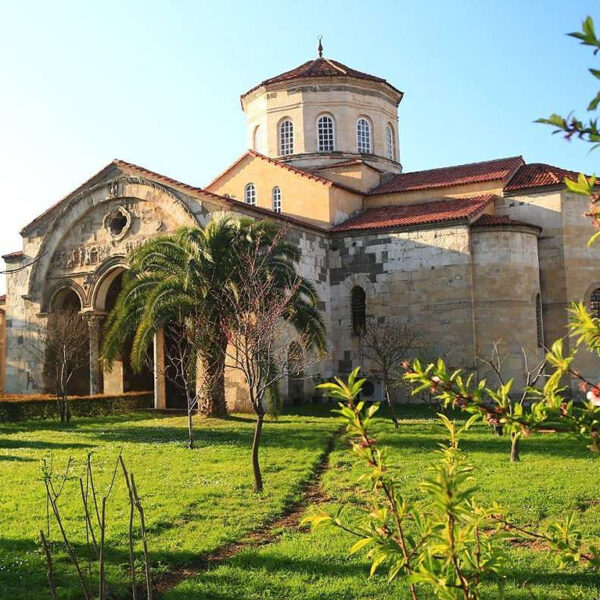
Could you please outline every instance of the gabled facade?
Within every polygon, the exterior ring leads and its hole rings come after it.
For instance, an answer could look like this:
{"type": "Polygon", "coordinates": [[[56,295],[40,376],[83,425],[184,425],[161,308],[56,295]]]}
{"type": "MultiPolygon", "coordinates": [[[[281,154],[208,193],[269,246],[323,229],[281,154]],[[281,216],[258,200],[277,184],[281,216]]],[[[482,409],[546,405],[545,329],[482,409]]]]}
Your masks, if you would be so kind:
{"type": "MultiPolygon", "coordinates": [[[[87,316],[90,328],[90,369],[78,382],[80,393],[105,393],[154,388],[157,407],[168,406],[173,397],[163,376],[164,352],[169,352],[160,336],[154,341],[153,368],[140,375],[133,374],[125,359],[110,372],[103,372],[98,359],[103,319],[114,303],[129,251],[150,237],[188,225],[202,225],[225,214],[280,221],[301,250],[300,272],[316,284],[330,339],[330,355],[300,384],[283,385],[283,394],[311,396],[315,379],[346,373],[361,363],[374,383],[374,398],[379,394],[378,375],[366,357],[358,319],[365,323],[409,323],[421,333],[430,356],[444,355],[451,364],[489,375],[477,357],[488,357],[495,342],[500,342],[506,376],[522,384],[525,352],[530,366],[543,358],[543,346],[566,333],[566,308],[571,301],[585,301],[600,312],[600,274],[597,248],[585,245],[593,229],[584,217],[585,201],[566,191],[562,182],[569,172],[549,165],[527,164],[520,156],[403,174],[400,162],[397,109],[403,94],[386,81],[321,57],[279,76],[266,80],[242,96],[242,107],[247,116],[249,150],[202,190],[117,159],[23,229],[23,250],[4,256],[8,268],[26,267],[7,276],[6,319],[6,390],[14,394],[42,391],[41,369],[27,354],[27,339],[45,325],[48,313],[63,306],[75,306],[87,316]]],[[[593,359],[583,356],[578,366],[587,377],[599,378],[593,359]]],[[[234,408],[243,402],[243,389],[232,384],[228,398],[234,408]]]]}

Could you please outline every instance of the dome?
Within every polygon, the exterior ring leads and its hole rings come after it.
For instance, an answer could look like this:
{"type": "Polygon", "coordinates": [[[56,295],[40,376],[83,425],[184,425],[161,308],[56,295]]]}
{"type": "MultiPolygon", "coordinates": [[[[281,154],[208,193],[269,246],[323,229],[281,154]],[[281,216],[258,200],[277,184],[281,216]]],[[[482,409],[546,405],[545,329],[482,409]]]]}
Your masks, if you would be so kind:
{"type": "Polygon", "coordinates": [[[241,95],[241,106],[246,115],[248,148],[300,168],[316,169],[351,159],[360,159],[383,171],[401,173],[398,137],[398,106],[404,94],[384,79],[349,67],[338,61],[320,56],[295,68],[265,80],[241,95]]]}
{"type": "Polygon", "coordinates": [[[273,77],[267,79],[249,90],[241,96],[242,101],[247,96],[261,87],[282,82],[288,82],[308,78],[326,78],[337,77],[352,78],[381,83],[387,86],[398,95],[398,104],[402,98],[403,93],[383,79],[354,69],[332,59],[320,57],[315,59],[310,60],[295,68],[273,77]]]}

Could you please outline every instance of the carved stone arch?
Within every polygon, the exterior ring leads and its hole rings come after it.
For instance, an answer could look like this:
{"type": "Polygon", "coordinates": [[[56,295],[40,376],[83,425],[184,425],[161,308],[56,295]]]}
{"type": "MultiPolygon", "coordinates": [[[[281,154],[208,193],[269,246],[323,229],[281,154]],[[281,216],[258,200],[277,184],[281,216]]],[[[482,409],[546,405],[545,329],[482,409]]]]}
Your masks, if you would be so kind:
{"type": "Polygon", "coordinates": [[[104,203],[117,200],[128,200],[151,201],[155,203],[165,203],[169,205],[169,214],[183,226],[198,226],[198,221],[187,205],[176,193],[165,186],[139,177],[122,176],[100,183],[85,190],[69,199],[57,214],[40,247],[36,261],[33,265],[29,281],[27,298],[33,300],[37,297],[45,298],[47,276],[52,266],[53,257],[61,245],[63,239],[80,220],[91,210],[104,203]]]}
{"type": "Polygon", "coordinates": [[[113,281],[122,273],[128,269],[127,261],[125,255],[118,255],[108,259],[96,270],[90,291],[89,298],[89,305],[95,312],[104,313],[106,310],[105,302],[107,293],[113,281]]]}
{"type": "Polygon", "coordinates": [[[80,285],[71,280],[62,280],[52,286],[44,298],[41,308],[42,313],[50,312],[54,307],[55,304],[60,295],[66,291],[70,291],[76,294],[79,299],[81,310],[86,306],[86,293],[80,285]]]}
{"type": "Polygon", "coordinates": [[[367,274],[353,274],[346,278],[341,285],[343,286],[345,295],[349,295],[352,289],[357,286],[362,287],[366,293],[368,299],[369,297],[374,298],[376,294],[375,286],[367,274]]]}
{"type": "Polygon", "coordinates": [[[344,313],[349,317],[353,335],[360,333],[356,329],[356,319],[354,302],[356,298],[356,289],[359,288],[364,292],[364,307],[362,312],[364,313],[364,323],[360,326],[361,331],[369,323],[372,316],[370,309],[376,297],[376,290],[374,285],[367,274],[353,274],[345,279],[341,285],[342,289],[342,297],[341,299],[344,313]]]}

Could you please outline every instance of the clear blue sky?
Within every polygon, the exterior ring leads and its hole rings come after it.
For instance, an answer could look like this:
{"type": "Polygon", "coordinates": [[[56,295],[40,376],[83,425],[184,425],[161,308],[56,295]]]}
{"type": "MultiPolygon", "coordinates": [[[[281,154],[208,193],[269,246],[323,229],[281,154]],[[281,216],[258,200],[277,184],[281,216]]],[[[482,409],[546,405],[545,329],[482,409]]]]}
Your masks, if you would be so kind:
{"type": "Polygon", "coordinates": [[[402,161],[406,171],[521,154],[530,162],[546,162],[586,172],[600,171],[600,151],[590,154],[585,144],[569,143],[532,121],[538,116],[584,108],[598,87],[586,69],[600,60],[564,33],[577,29],[587,13],[600,18],[600,3],[589,0],[522,0],[279,2],[253,1],[172,2],[131,1],[23,2],[0,0],[0,175],[1,187],[0,254],[21,248],[20,228],[117,156],[195,185],[203,185],[245,151],[245,123],[238,96],[264,78],[286,71],[315,56],[317,34],[324,34],[325,55],[386,79],[406,93],[400,108],[400,145],[402,161]]]}

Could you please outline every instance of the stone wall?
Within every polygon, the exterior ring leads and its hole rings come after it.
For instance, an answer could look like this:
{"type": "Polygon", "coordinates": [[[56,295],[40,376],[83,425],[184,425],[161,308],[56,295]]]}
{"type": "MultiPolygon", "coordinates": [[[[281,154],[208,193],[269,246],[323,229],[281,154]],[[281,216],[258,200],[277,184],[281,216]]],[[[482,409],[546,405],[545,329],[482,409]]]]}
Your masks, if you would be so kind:
{"type": "MultiPolygon", "coordinates": [[[[481,359],[491,359],[496,342],[502,361],[503,379],[514,378],[514,390],[518,391],[525,382],[524,376],[525,368],[533,368],[543,360],[543,348],[538,346],[536,318],[536,296],[540,290],[537,229],[521,227],[472,227],[472,242],[476,352],[481,359]]],[[[478,365],[478,376],[486,378],[494,387],[500,383],[490,368],[480,361],[478,365]]]]}
{"type": "MultiPolygon", "coordinates": [[[[594,288],[600,287],[600,251],[598,245],[588,247],[587,242],[595,230],[589,220],[584,215],[588,210],[588,200],[584,197],[555,189],[519,193],[505,198],[498,210],[514,218],[538,225],[542,228],[538,246],[541,290],[543,305],[544,337],[545,344],[549,347],[556,339],[563,338],[565,351],[570,351],[573,343],[567,335],[568,316],[566,311],[572,301],[582,301],[589,304],[589,297],[594,288]]],[[[582,351],[574,365],[595,382],[600,378],[600,363],[597,357],[582,351]]],[[[572,382],[572,389],[576,390],[576,382],[572,382]]]]}
{"type": "Polygon", "coordinates": [[[473,366],[473,329],[469,230],[466,224],[441,228],[394,232],[371,233],[332,238],[329,256],[331,296],[330,336],[333,344],[333,373],[345,374],[360,364],[368,374],[375,366],[365,360],[360,337],[352,333],[351,291],[354,286],[361,286],[366,293],[367,321],[375,323],[409,323],[420,332],[428,353],[445,355],[453,366],[473,366]]]}

